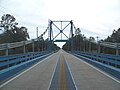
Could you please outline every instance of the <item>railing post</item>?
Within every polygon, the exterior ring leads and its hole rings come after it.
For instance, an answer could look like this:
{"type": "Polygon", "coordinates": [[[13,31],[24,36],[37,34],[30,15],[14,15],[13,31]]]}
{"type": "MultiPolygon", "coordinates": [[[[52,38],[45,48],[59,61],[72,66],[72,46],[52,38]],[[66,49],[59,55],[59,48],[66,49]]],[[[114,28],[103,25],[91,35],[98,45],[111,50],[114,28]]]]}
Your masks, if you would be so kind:
{"type": "Polygon", "coordinates": [[[86,52],[86,43],[84,39],[84,50],[82,51],[86,52]]]}
{"type": "Polygon", "coordinates": [[[91,52],[91,42],[89,42],[89,52],[91,52]]]}
{"type": "Polygon", "coordinates": [[[43,51],[43,41],[41,39],[41,51],[43,51]]]}
{"type": "Polygon", "coordinates": [[[34,53],[34,39],[32,39],[32,50],[34,53]]]}
{"type": "Polygon", "coordinates": [[[98,42],[98,53],[102,52],[99,50],[101,49],[100,46],[100,42],[98,42]]]}
{"type": "Polygon", "coordinates": [[[26,53],[25,45],[25,41],[23,41],[23,52],[26,53]]]}
{"type": "Polygon", "coordinates": [[[119,55],[118,43],[116,43],[116,55],[119,55]]]}
{"type": "Polygon", "coordinates": [[[7,42],[6,44],[6,55],[10,54],[9,53],[9,47],[7,42]]]}

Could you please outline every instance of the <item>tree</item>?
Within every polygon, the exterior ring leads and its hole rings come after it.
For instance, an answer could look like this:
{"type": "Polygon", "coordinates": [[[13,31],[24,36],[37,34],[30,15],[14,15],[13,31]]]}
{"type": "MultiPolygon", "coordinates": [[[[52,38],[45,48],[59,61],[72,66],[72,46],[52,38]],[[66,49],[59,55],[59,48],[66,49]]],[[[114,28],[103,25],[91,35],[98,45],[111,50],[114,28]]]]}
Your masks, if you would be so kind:
{"type": "Polygon", "coordinates": [[[94,37],[93,37],[89,37],[89,41],[93,41],[94,43],[95,39],[94,37]]]}
{"type": "Polygon", "coordinates": [[[6,31],[7,31],[15,28],[17,24],[18,25],[19,24],[14,21],[16,20],[15,17],[9,14],[4,14],[1,18],[2,20],[0,24],[0,27],[4,28],[1,30],[6,31]]]}
{"type": "Polygon", "coordinates": [[[27,28],[23,26],[21,27],[17,27],[18,23],[15,22],[16,18],[15,20],[15,17],[9,14],[4,14],[6,15],[3,15],[1,19],[2,19],[0,22],[0,26],[2,31],[4,32],[0,34],[0,43],[11,43],[15,42],[24,41],[28,39],[29,38],[29,34],[27,32],[27,28]]]}
{"type": "MultiPolygon", "coordinates": [[[[117,30],[113,30],[112,34],[102,41],[106,42],[119,43],[120,43],[120,28],[117,30]]],[[[115,54],[115,49],[107,48],[108,47],[104,47],[103,46],[104,50],[103,49],[104,53],[110,53],[108,54],[112,53],[110,54],[115,54]]]]}
{"type": "Polygon", "coordinates": [[[113,30],[113,31],[112,35],[108,36],[104,41],[108,42],[119,43],[120,43],[120,28],[117,30],[113,30]]]}
{"type": "Polygon", "coordinates": [[[75,31],[75,35],[80,35],[81,33],[80,27],[79,29],[78,27],[75,31]]]}

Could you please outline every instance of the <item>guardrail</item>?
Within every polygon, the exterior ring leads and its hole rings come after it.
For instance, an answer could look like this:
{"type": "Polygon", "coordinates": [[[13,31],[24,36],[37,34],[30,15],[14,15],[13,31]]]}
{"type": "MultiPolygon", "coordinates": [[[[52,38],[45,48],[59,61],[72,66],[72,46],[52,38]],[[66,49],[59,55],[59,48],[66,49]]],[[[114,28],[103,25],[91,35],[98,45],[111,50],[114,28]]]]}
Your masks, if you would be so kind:
{"type": "Polygon", "coordinates": [[[39,40],[35,39],[31,39],[33,40],[24,41],[12,43],[8,43],[0,44],[0,50],[5,50],[6,51],[6,55],[8,55],[9,52],[7,51],[10,49],[19,47],[23,46],[23,52],[26,53],[25,48],[26,45],[31,44],[32,44],[32,50],[34,53],[34,42],[39,40]]]}
{"type": "Polygon", "coordinates": [[[95,44],[98,45],[98,49],[100,53],[100,46],[102,46],[112,48],[116,50],[116,55],[119,55],[120,45],[120,43],[116,43],[106,42],[98,42],[90,41],[90,42],[95,44]]]}
{"type": "Polygon", "coordinates": [[[9,49],[18,47],[23,46],[28,44],[33,43],[33,40],[28,40],[30,41],[23,41],[14,43],[10,43],[0,44],[0,50],[5,50],[9,48],[9,49]]]}
{"type": "Polygon", "coordinates": [[[28,67],[41,60],[49,55],[51,54],[47,52],[34,52],[36,53],[30,52],[30,53],[22,54],[11,55],[5,56],[0,56],[0,83],[7,79],[8,78],[14,75],[24,69],[28,67]]]}
{"type": "Polygon", "coordinates": [[[113,43],[107,42],[103,42],[99,44],[102,46],[105,46],[111,48],[115,48],[120,49],[120,43],[113,43]]]}
{"type": "Polygon", "coordinates": [[[119,79],[120,79],[120,55],[116,55],[104,54],[97,53],[83,52],[74,52],[73,54],[78,57],[81,58],[87,62],[101,69],[110,74],[119,79]]]}

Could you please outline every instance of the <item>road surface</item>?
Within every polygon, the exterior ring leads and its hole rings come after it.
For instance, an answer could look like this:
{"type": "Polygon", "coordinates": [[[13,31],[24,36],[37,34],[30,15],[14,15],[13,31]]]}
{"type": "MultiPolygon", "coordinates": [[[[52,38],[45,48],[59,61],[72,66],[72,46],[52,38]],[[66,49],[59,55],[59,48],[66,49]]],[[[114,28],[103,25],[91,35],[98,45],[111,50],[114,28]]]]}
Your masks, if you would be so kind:
{"type": "Polygon", "coordinates": [[[120,90],[120,83],[112,79],[99,71],[87,64],[80,59],[62,50],[59,51],[46,58],[35,65],[28,70],[27,70],[22,74],[18,77],[14,77],[14,79],[9,81],[1,86],[0,90],[120,90]]]}

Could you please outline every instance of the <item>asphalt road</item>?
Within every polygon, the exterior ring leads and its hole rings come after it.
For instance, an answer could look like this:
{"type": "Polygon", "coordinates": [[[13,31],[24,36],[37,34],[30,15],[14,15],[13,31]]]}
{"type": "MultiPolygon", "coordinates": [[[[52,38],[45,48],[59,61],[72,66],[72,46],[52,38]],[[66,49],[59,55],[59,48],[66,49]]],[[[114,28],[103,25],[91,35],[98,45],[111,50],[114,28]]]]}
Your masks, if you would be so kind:
{"type": "MultiPolygon", "coordinates": [[[[48,90],[50,86],[54,72],[55,71],[58,60],[58,59],[60,56],[61,53],[64,57],[67,63],[71,73],[71,75],[76,86],[78,90],[120,90],[120,83],[119,83],[105,75],[89,65],[85,63],[78,58],[74,57],[74,56],[63,51],[60,51],[48,57],[41,62],[40,62],[35,66],[15,79],[10,82],[2,87],[0,90],[48,90]]],[[[65,90],[69,90],[71,89],[67,89],[65,90]]],[[[64,71],[63,69],[62,71],[64,71]]],[[[54,90],[56,90],[55,88],[54,90]]]]}
{"type": "Polygon", "coordinates": [[[28,71],[12,81],[6,85],[4,87],[0,88],[0,90],[47,90],[51,79],[54,68],[59,54],[59,52],[56,53],[46,59],[42,62],[37,65],[33,68],[28,71]]]}
{"type": "Polygon", "coordinates": [[[120,90],[120,83],[119,83],[115,81],[109,77],[100,72],[94,68],[90,66],[78,58],[74,57],[74,56],[69,54],[65,52],[63,52],[64,56],[65,56],[71,70],[71,72],[74,78],[76,85],[78,89],[79,90],[120,90]]]}
{"type": "Polygon", "coordinates": [[[52,80],[50,84],[49,90],[77,90],[75,83],[73,80],[72,76],[71,75],[70,70],[68,66],[67,62],[64,57],[63,53],[61,53],[58,59],[57,66],[56,64],[55,72],[53,74],[52,80]]]}

